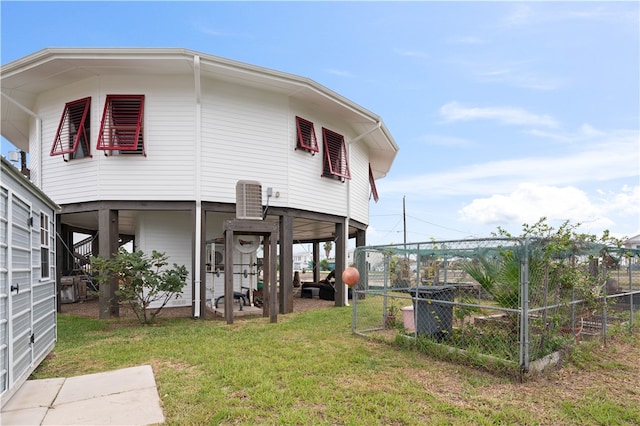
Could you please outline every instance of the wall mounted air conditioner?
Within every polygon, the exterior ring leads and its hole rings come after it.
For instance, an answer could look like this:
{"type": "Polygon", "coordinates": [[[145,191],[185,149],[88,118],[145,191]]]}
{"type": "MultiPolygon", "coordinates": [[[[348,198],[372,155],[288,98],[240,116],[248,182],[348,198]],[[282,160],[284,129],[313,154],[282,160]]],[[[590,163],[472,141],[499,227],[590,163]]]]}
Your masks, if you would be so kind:
{"type": "Polygon", "coordinates": [[[237,182],[236,187],[236,219],[245,219],[262,220],[263,213],[262,208],[262,187],[260,183],[255,181],[244,181],[242,180],[237,182]]]}

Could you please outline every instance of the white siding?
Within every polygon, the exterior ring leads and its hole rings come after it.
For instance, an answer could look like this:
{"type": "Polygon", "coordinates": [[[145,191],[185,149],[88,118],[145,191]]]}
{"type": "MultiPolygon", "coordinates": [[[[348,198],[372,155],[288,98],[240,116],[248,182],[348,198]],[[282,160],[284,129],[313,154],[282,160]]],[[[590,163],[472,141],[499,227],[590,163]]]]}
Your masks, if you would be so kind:
{"type": "Polygon", "coordinates": [[[193,90],[193,81],[182,77],[161,78],[114,78],[109,81],[102,81],[103,91],[102,104],[106,94],[145,94],[144,128],[146,157],[138,155],[100,156],[100,198],[105,199],[144,200],[191,200],[195,198],[195,184],[196,180],[194,162],[196,157],[195,148],[195,96],[193,90]]]}
{"type": "Polygon", "coordinates": [[[264,91],[226,84],[204,81],[203,86],[202,113],[202,190],[204,199],[235,203],[235,189],[237,180],[254,180],[262,183],[263,194],[268,186],[281,191],[282,197],[286,196],[286,179],[288,143],[288,106],[286,97],[272,95],[264,91]]]}
{"type": "Polygon", "coordinates": [[[267,187],[280,195],[269,200],[270,205],[314,211],[342,216],[347,216],[347,194],[350,194],[350,217],[368,224],[368,154],[359,144],[348,146],[352,179],[346,182],[321,177],[323,156],[322,127],[344,135],[347,142],[356,136],[339,117],[320,115],[309,105],[289,104],[289,98],[266,91],[206,79],[202,84],[201,153],[196,152],[196,108],[193,81],[185,76],[159,77],[112,76],[88,79],[44,93],[38,100],[38,113],[42,118],[42,142],[38,145],[33,135],[31,164],[34,181],[59,204],[100,200],[195,200],[197,184],[196,165],[199,160],[201,172],[200,180],[202,200],[234,203],[237,180],[255,180],[262,184],[265,204],[267,187]],[[138,155],[122,155],[106,156],[95,148],[107,94],[145,94],[144,130],[146,157],[138,155]],[[65,162],[62,157],[49,155],[65,102],[91,96],[91,148],[93,157],[65,162]],[[296,148],[296,114],[314,123],[320,151],[314,155],[296,148]],[[46,178],[39,182],[39,165],[46,169],[46,178]]]}
{"type": "Polygon", "coordinates": [[[368,174],[369,168],[368,153],[364,144],[357,142],[349,146],[350,164],[350,169],[352,178],[349,182],[350,216],[353,219],[363,223],[368,224],[369,220],[369,203],[375,201],[369,200],[370,190],[368,174]]]}
{"type": "Polygon", "coordinates": [[[288,175],[290,198],[289,206],[302,209],[346,216],[349,207],[351,218],[368,224],[368,153],[358,141],[353,145],[348,144],[351,139],[358,136],[353,134],[344,124],[335,118],[319,115],[301,105],[292,105],[290,129],[291,134],[290,143],[290,155],[288,175]],[[338,133],[344,136],[349,156],[349,165],[352,178],[343,182],[329,178],[321,177],[323,168],[323,150],[322,131],[323,127],[338,133]],[[320,151],[314,155],[301,150],[294,150],[296,126],[295,119],[296,115],[313,122],[320,151]],[[349,195],[350,201],[348,206],[347,199],[349,195]]]}
{"type": "MultiPolygon", "coordinates": [[[[38,168],[40,164],[46,171],[42,179],[38,180],[40,188],[58,203],[75,202],[93,200],[97,198],[98,190],[98,161],[95,149],[103,105],[99,105],[97,86],[98,78],[91,78],[74,84],[58,88],[42,95],[38,102],[38,113],[42,119],[41,129],[42,133],[41,141],[36,150],[32,149],[31,153],[32,177],[34,172],[38,175],[38,168]],[[62,155],[49,156],[60,121],[66,103],[86,97],[91,97],[91,121],[90,134],[92,158],[73,160],[65,162],[62,155]]],[[[68,160],[68,154],[63,157],[68,160]]]]}
{"type": "MultiPolygon", "coordinates": [[[[193,90],[193,82],[183,77],[143,77],[116,76],[108,78],[90,79],[46,93],[40,97],[38,112],[43,119],[42,130],[42,143],[38,152],[47,171],[41,186],[58,204],[96,200],[190,200],[195,198],[195,96],[193,90]],[[106,94],[145,94],[144,123],[144,136],[146,157],[139,155],[121,155],[105,156],[103,151],[95,150],[106,94]],[[91,147],[93,158],[74,160],[65,163],[60,156],[49,156],[50,150],[65,103],[91,95],[91,147]]],[[[34,157],[32,165],[38,161],[34,157]]]]}
{"type": "Polygon", "coordinates": [[[191,212],[144,211],[139,214],[136,236],[136,250],[141,250],[146,254],[150,256],[153,250],[166,253],[169,264],[185,265],[190,272],[181,297],[170,301],[166,306],[191,306],[192,294],[192,280],[191,276],[192,260],[192,249],[193,245],[191,227],[191,212]]]}

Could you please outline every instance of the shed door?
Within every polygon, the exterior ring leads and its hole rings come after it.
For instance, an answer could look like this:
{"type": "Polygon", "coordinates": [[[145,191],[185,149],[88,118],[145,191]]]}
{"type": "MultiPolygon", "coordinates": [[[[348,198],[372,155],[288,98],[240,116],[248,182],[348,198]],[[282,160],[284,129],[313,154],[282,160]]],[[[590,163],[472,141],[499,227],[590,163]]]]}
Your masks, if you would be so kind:
{"type": "Polygon", "coordinates": [[[0,395],[6,391],[8,387],[8,347],[9,343],[8,322],[8,295],[9,291],[8,278],[8,206],[8,190],[2,186],[0,196],[0,395]]]}
{"type": "Polygon", "coordinates": [[[3,215],[3,223],[6,227],[6,244],[8,269],[6,277],[6,282],[2,294],[7,295],[3,299],[3,312],[2,319],[7,335],[4,339],[9,346],[3,350],[6,354],[3,360],[4,368],[7,372],[3,381],[3,391],[9,388],[20,379],[22,375],[29,371],[33,361],[32,340],[32,275],[31,260],[32,252],[31,245],[32,241],[31,208],[27,203],[12,193],[7,196],[3,193],[3,199],[6,203],[8,216],[5,220],[3,215]]]}

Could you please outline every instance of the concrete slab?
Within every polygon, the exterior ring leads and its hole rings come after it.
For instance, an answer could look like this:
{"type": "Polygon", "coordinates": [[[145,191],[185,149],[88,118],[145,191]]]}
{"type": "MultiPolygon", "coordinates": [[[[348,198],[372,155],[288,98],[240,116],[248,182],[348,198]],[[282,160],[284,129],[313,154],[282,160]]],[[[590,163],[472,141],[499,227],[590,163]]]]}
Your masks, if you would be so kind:
{"type": "Polygon", "coordinates": [[[55,378],[53,379],[48,379],[30,380],[26,381],[3,407],[2,412],[7,412],[42,407],[46,408],[50,407],[58,394],[65,381],[65,378],[55,378]]]}
{"type": "MultiPolygon", "coordinates": [[[[245,306],[242,311],[234,309],[233,314],[234,317],[251,316],[262,315],[264,311],[263,308],[259,308],[254,306],[245,306]]],[[[214,316],[218,316],[223,317],[225,316],[225,311],[223,307],[222,307],[212,309],[214,316]]]]}
{"type": "Polygon", "coordinates": [[[48,407],[39,407],[35,408],[20,409],[13,411],[2,411],[0,418],[0,423],[4,426],[29,425],[41,425],[48,411],[48,407]]]}
{"type": "Polygon", "coordinates": [[[128,391],[62,404],[56,404],[47,413],[41,425],[146,425],[163,423],[165,419],[155,386],[150,388],[128,391]]]}
{"type": "Polygon", "coordinates": [[[34,380],[25,382],[21,387],[4,406],[0,415],[0,425],[147,425],[164,423],[165,419],[155,380],[151,366],[146,365],[113,371],[69,378],[34,380]]]}
{"type": "Polygon", "coordinates": [[[143,389],[151,387],[155,389],[156,385],[155,380],[151,366],[147,365],[106,372],[98,373],[68,378],[65,382],[55,401],[55,405],[67,404],[71,402],[80,401],[123,392],[127,391],[143,389]],[[101,385],[95,386],[96,382],[101,385]]]}

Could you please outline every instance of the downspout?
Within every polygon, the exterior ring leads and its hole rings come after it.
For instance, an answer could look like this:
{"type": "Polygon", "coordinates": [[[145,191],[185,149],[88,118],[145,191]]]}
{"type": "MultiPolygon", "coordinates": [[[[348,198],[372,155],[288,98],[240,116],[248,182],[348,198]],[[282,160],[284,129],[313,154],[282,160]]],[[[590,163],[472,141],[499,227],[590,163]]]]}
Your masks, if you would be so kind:
{"type": "MultiPolygon", "coordinates": [[[[347,182],[347,214],[345,222],[345,235],[344,239],[345,247],[345,256],[344,263],[348,268],[348,250],[349,230],[349,226],[351,211],[350,181],[348,178],[347,182]]],[[[351,145],[356,142],[373,132],[381,128],[381,121],[376,121],[376,126],[348,141],[348,152],[349,158],[351,155],[351,145]]],[[[345,284],[344,300],[345,306],[349,306],[348,293],[348,289],[345,284]]]]}
{"type": "Polygon", "coordinates": [[[37,114],[26,107],[5,93],[1,93],[2,97],[3,97],[15,105],[20,109],[35,119],[36,125],[36,141],[39,149],[38,156],[38,178],[39,182],[33,182],[40,188],[42,188],[42,159],[40,153],[42,146],[41,142],[42,136],[42,120],[37,114]]]}
{"type": "Polygon", "coordinates": [[[202,204],[200,176],[201,172],[201,151],[202,147],[201,132],[201,92],[200,69],[200,57],[194,54],[194,69],[195,91],[196,110],[195,123],[195,149],[196,153],[195,182],[195,216],[194,271],[194,317],[198,318],[202,315],[200,306],[202,295],[201,259],[202,249],[202,204]]]}

